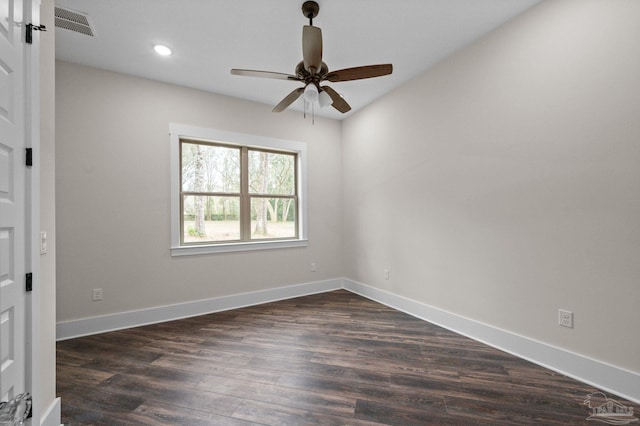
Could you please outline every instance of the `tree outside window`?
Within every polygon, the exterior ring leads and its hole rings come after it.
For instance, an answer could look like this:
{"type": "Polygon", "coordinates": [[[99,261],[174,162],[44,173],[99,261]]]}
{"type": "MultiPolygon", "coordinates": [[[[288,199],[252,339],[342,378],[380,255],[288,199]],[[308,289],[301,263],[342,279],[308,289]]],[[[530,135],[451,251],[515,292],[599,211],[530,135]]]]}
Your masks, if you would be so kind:
{"type": "Polygon", "coordinates": [[[243,241],[293,239],[298,237],[297,153],[269,150],[250,147],[180,139],[181,201],[181,245],[243,241]]]}

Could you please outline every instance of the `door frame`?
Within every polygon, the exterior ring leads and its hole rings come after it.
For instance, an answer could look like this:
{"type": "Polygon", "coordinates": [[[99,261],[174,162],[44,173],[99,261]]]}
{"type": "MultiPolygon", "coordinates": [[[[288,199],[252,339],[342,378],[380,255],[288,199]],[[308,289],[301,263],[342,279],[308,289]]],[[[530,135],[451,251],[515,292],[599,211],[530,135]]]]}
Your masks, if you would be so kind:
{"type": "MultiPolygon", "coordinates": [[[[27,294],[25,308],[26,327],[25,332],[25,355],[26,388],[32,395],[32,424],[39,425],[46,407],[42,407],[43,402],[40,393],[40,355],[41,351],[40,338],[40,306],[41,302],[40,253],[40,99],[40,37],[37,31],[33,34],[33,44],[24,44],[25,122],[25,147],[32,148],[33,166],[25,168],[25,244],[26,248],[25,261],[25,270],[33,273],[32,284],[34,289],[27,294]]],[[[39,26],[41,0],[24,0],[24,24],[31,23],[39,26]]],[[[55,31],[52,27],[49,31],[55,31]]]]}

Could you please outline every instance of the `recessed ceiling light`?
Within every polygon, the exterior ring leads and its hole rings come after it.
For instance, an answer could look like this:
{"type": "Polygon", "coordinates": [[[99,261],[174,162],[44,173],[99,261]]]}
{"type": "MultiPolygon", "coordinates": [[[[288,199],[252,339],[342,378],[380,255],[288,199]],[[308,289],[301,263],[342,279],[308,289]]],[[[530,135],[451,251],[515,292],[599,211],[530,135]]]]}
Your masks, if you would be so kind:
{"type": "Polygon", "coordinates": [[[167,56],[171,55],[172,52],[171,49],[166,46],[158,44],[153,47],[156,53],[162,56],[167,56]]]}

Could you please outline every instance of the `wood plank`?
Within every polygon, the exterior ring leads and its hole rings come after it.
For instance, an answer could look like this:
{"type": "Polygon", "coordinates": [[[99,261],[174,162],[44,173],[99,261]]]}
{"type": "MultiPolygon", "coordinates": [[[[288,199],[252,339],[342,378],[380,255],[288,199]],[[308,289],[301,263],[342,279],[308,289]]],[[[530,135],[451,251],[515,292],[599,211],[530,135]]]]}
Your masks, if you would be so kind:
{"type": "Polygon", "coordinates": [[[272,385],[218,377],[207,377],[200,383],[200,388],[210,392],[232,396],[243,399],[245,401],[250,400],[263,403],[281,405],[305,411],[311,411],[352,418],[355,406],[355,399],[331,393],[323,392],[319,389],[293,389],[289,387],[272,385]]]}
{"type": "Polygon", "coordinates": [[[244,419],[258,424],[275,425],[308,426],[318,426],[316,425],[329,426],[333,425],[338,426],[346,424],[356,426],[378,426],[381,424],[376,422],[362,421],[358,419],[347,419],[329,414],[310,411],[293,408],[289,406],[278,405],[246,400],[241,404],[233,415],[234,418],[244,419]]]}
{"type": "Polygon", "coordinates": [[[201,426],[248,426],[254,424],[240,419],[235,419],[231,417],[218,415],[207,411],[190,408],[186,408],[153,400],[147,400],[135,410],[125,417],[139,425],[159,426],[162,425],[171,426],[178,425],[201,426]]]}
{"type": "Polygon", "coordinates": [[[187,383],[180,386],[173,382],[167,382],[160,379],[156,380],[153,376],[140,376],[116,374],[98,386],[96,390],[143,400],[153,399],[165,403],[191,409],[197,409],[220,415],[229,416],[240,403],[240,399],[231,396],[209,392],[196,388],[197,384],[187,383]]]}

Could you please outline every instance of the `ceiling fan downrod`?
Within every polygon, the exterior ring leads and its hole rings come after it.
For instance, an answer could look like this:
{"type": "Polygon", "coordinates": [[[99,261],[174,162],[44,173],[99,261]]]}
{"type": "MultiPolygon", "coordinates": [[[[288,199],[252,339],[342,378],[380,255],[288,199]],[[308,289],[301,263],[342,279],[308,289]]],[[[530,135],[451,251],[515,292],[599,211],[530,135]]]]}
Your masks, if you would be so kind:
{"type": "Polygon", "coordinates": [[[309,25],[313,27],[313,18],[314,18],[318,15],[319,11],[319,6],[317,2],[313,1],[305,1],[302,6],[302,11],[304,16],[309,19],[309,25]]]}

